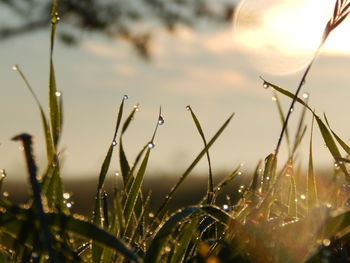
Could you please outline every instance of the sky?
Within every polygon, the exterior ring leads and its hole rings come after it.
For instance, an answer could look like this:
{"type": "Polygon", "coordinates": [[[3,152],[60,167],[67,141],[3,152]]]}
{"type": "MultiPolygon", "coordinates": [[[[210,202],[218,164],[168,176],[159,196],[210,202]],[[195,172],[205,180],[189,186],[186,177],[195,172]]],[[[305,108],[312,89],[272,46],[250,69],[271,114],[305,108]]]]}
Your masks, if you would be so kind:
{"type": "MultiPolygon", "coordinates": [[[[231,113],[235,113],[233,120],[210,151],[214,172],[233,170],[239,163],[244,163],[244,170],[248,171],[275,149],[281,125],[275,104],[271,99],[273,91],[263,89],[260,75],[288,90],[294,91],[302,74],[303,66],[314,52],[306,45],[292,55],[281,57],[285,52],[273,52],[267,60],[264,49],[254,48],[254,52],[249,52],[249,44],[263,45],[262,39],[270,39],[271,21],[267,23],[265,13],[261,12],[260,27],[268,27],[259,31],[260,36],[258,41],[251,35],[247,44],[239,46],[236,41],[241,37],[238,32],[247,31],[242,24],[238,26],[228,25],[196,32],[181,27],[174,36],[165,32],[158,32],[152,43],[153,58],[151,62],[142,61],[128,44],[111,40],[97,34],[82,34],[80,44],[76,47],[69,47],[57,41],[54,58],[58,88],[63,93],[64,105],[64,120],[63,137],[59,148],[63,151],[63,176],[84,177],[97,176],[113,135],[118,107],[125,93],[130,97],[126,102],[125,112],[131,111],[134,105],[140,103],[140,108],[125,138],[125,147],[131,163],[137,153],[150,139],[157,120],[160,105],[166,123],[159,128],[149,166],[150,173],[180,175],[204,147],[186,106],[191,105],[202,125],[207,139],[211,138],[231,113]],[[288,65],[295,57],[299,63],[288,65]]],[[[46,106],[48,79],[49,30],[43,30],[0,42],[0,121],[2,125],[0,133],[0,166],[13,178],[21,178],[25,172],[22,153],[18,149],[18,144],[9,140],[17,133],[27,132],[36,136],[35,151],[43,173],[45,155],[40,117],[34,102],[17,73],[11,70],[13,64],[18,64],[29,80],[42,103],[46,106]]],[[[320,53],[303,90],[310,94],[310,105],[320,114],[326,112],[332,127],[348,143],[350,128],[347,118],[350,76],[348,72],[350,64],[350,44],[342,32],[348,32],[348,23],[334,33],[320,53]]],[[[280,12],[277,19],[286,18],[286,23],[296,22],[287,15],[293,16],[298,5],[289,6],[290,1],[268,1],[270,8],[265,12],[280,12]]],[[[315,128],[314,157],[317,166],[332,165],[332,159],[315,128]]],[[[290,48],[288,35],[273,42],[279,47],[290,48]]],[[[300,33],[300,27],[298,43],[314,41],[308,33],[300,33]]],[[[200,174],[206,173],[207,166],[204,160],[195,171],[200,174]]],[[[291,129],[297,124],[298,108],[291,118],[291,129]]],[[[113,159],[110,174],[118,170],[117,160],[113,159]]],[[[309,128],[303,146],[306,152],[310,132],[309,128]]],[[[307,155],[303,154],[300,159],[303,164],[307,164],[307,155]]],[[[288,99],[282,99],[284,110],[288,107],[288,99]]],[[[314,25],[320,33],[323,28],[319,22],[314,25]]],[[[286,153],[285,147],[281,154],[281,160],[286,153]]],[[[307,122],[310,128],[311,119],[308,115],[307,122]]]]}

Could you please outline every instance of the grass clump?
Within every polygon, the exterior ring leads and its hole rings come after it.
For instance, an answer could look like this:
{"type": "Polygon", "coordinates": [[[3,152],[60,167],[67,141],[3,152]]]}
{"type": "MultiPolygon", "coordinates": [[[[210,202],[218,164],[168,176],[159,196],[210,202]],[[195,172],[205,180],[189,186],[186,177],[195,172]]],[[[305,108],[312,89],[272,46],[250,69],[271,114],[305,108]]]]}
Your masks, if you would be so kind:
{"type": "MultiPolygon", "coordinates": [[[[313,62],[309,65],[295,94],[263,79],[265,87],[271,87],[275,91],[274,96],[283,128],[275,151],[258,163],[249,184],[239,186],[239,198],[235,200],[227,199],[227,203],[220,207],[216,203],[222,189],[241,173],[239,167],[215,186],[209,150],[232,120],[233,114],[226,120],[210,140],[206,138],[200,122],[191,107],[187,107],[203,143],[203,149],[184,172],[158,208],[153,211],[150,206],[153,193],[144,194],[142,187],[150,156],[154,147],[158,128],[164,121],[161,110],[155,122],[154,132],[137,155],[134,162],[130,163],[125,153],[123,138],[139,108],[135,107],[124,117],[127,95],[122,98],[117,117],[116,126],[96,183],[96,192],[93,213],[87,218],[70,212],[70,196],[64,191],[60,171],[60,155],[58,147],[62,131],[63,117],[62,94],[57,90],[54,70],[53,55],[56,26],[59,19],[57,12],[57,1],[52,1],[49,91],[49,115],[46,114],[29,83],[18,66],[13,67],[19,73],[38,105],[46,141],[47,169],[39,177],[32,151],[32,137],[27,134],[21,134],[13,138],[23,144],[32,196],[26,204],[19,205],[12,203],[4,197],[0,197],[0,262],[83,262],[96,263],[119,262],[267,262],[348,262],[350,250],[349,235],[350,218],[349,201],[349,178],[348,168],[350,148],[332,129],[325,115],[321,117],[308,105],[308,96],[298,97],[299,93],[313,62]],[[169,202],[197,164],[204,157],[208,163],[208,181],[206,193],[197,205],[185,207],[175,212],[169,209],[169,202]],[[312,135],[315,121],[327,146],[335,161],[334,171],[326,187],[320,184],[314,169],[312,135]],[[298,150],[306,135],[305,117],[308,112],[312,114],[311,134],[309,143],[308,168],[305,176],[298,168],[298,150]],[[104,187],[113,154],[118,154],[123,187],[115,185],[112,193],[108,194],[104,187]],[[288,130],[288,120],[296,102],[303,107],[294,138],[288,130]],[[278,162],[278,152],[285,133],[288,149],[288,160],[280,166],[278,162]],[[293,101],[285,117],[278,94],[288,97],[293,101]]],[[[333,17],[327,25],[322,43],[333,29],[343,21],[348,14],[349,4],[345,1],[337,1],[333,17]]],[[[3,170],[0,185],[6,176],[3,170]]]]}

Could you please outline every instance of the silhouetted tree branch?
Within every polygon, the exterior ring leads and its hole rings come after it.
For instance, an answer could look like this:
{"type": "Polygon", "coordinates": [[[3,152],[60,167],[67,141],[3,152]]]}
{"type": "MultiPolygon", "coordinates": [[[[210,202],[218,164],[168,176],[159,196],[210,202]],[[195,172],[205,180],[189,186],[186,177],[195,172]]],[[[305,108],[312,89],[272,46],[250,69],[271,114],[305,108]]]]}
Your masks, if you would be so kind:
{"type": "MultiPolygon", "coordinates": [[[[98,31],[110,37],[124,39],[134,46],[139,55],[145,58],[149,58],[150,54],[149,46],[151,38],[154,33],[152,29],[165,29],[171,32],[175,32],[177,27],[181,25],[193,28],[202,20],[209,21],[215,23],[221,23],[230,20],[234,9],[232,2],[229,4],[222,0],[209,1],[205,0],[61,0],[59,3],[59,14],[64,23],[69,25],[68,30],[59,33],[61,40],[68,44],[74,44],[79,41],[71,29],[75,28],[92,31],[98,31]]],[[[46,0],[0,0],[0,40],[7,39],[25,33],[41,29],[49,25],[50,17],[50,1],[46,0]],[[2,17],[12,17],[5,21],[2,17]]]]}

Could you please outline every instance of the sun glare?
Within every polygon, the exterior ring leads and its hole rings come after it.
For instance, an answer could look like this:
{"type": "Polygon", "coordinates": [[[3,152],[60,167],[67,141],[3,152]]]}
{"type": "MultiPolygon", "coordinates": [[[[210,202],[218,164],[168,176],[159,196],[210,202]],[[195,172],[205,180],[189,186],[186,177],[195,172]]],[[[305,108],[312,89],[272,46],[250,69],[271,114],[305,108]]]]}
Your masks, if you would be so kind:
{"type": "MultiPolygon", "coordinates": [[[[272,74],[289,74],[300,70],[307,65],[312,58],[320,43],[325,25],[331,16],[335,0],[243,0],[240,4],[234,17],[234,35],[235,45],[240,52],[260,71],[272,74]]],[[[330,37],[326,44],[324,50],[328,52],[336,52],[341,49],[343,54],[350,41],[343,41],[348,33],[339,39],[339,34],[330,37]]],[[[348,53],[350,52],[350,48],[348,48],[348,53]]]]}

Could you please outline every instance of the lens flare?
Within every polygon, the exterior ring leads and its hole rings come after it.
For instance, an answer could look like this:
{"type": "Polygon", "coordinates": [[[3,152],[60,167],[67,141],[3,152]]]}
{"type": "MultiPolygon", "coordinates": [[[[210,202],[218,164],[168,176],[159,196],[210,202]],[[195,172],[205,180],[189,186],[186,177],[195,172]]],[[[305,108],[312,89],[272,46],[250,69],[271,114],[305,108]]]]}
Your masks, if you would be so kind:
{"type": "Polygon", "coordinates": [[[304,68],[312,58],[320,43],[325,25],[330,17],[334,3],[334,1],[326,0],[321,1],[317,0],[243,0],[238,7],[234,17],[234,29],[233,27],[235,45],[241,54],[260,71],[271,74],[277,75],[294,73],[304,68]]]}

